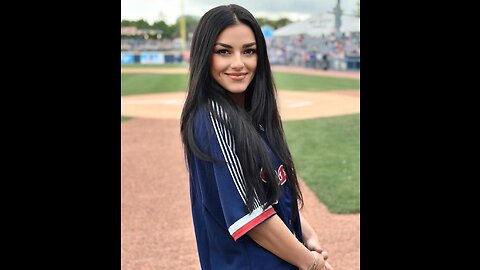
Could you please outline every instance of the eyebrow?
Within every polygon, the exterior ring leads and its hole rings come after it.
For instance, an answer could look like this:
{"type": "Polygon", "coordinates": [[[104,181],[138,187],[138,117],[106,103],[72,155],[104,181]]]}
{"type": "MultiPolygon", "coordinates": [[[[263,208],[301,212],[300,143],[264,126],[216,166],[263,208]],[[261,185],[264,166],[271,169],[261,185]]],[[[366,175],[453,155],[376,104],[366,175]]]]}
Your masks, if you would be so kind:
{"type": "MultiPolygon", "coordinates": [[[[257,42],[252,42],[250,43],[244,44],[242,47],[242,48],[246,48],[251,47],[257,44],[255,43],[257,42]]],[[[221,43],[215,43],[215,45],[219,45],[226,48],[231,48],[229,49],[233,48],[232,46],[227,44],[221,43]]]]}

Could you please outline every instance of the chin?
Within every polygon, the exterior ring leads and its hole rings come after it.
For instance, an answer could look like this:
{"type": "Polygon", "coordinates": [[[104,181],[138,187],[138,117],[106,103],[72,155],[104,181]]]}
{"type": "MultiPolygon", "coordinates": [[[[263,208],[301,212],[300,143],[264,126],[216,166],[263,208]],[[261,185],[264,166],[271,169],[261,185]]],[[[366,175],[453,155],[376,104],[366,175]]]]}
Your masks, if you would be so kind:
{"type": "Polygon", "coordinates": [[[228,87],[224,88],[229,92],[234,93],[242,93],[246,91],[248,84],[247,86],[242,86],[228,87]]]}

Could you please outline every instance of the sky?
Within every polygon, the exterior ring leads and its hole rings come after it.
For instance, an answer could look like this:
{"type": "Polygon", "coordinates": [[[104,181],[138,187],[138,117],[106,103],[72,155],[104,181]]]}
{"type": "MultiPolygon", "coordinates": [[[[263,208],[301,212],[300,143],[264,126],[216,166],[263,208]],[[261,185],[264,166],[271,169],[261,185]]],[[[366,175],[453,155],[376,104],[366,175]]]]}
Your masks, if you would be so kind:
{"type": "MultiPolygon", "coordinates": [[[[248,10],[256,17],[265,17],[271,19],[277,19],[281,17],[287,17],[293,21],[304,20],[308,18],[313,14],[331,11],[335,6],[338,0],[240,0],[235,1],[203,0],[183,0],[185,14],[201,17],[202,15],[215,6],[233,3],[242,6],[248,10]]],[[[156,21],[163,20],[168,24],[174,24],[177,18],[181,13],[181,0],[121,0],[121,20],[138,20],[143,19],[151,24],[156,21]]],[[[348,15],[353,14],[357,9],[357,0],[341,0],[340,5],[344,15],[348,15]]]]}

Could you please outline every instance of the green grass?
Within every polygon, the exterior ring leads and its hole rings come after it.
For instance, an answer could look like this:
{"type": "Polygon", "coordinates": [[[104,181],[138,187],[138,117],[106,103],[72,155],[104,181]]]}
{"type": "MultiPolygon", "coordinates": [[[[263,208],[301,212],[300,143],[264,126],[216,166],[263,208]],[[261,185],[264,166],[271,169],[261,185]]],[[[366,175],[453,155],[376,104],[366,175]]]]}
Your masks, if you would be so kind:
{"type": "Polygon", "coordinates": [[[136,68],[178,68],[182,67],[181,68],[187,67],[190,65],[187,63],[167,63],[163,64],[121,64],[121,67],[136,68]]]}
{"type": "Polygon", "coordinates": [[[308,120],[284,121],[284,127],[288,144],[294,160],[297,172],[317,196],[328,208],[332,213],[360,213],[360,161],[359,126],[360,118],[358,113],[352,115],[340,116],[308,120]]]}
{"type": "Polygon", "coordinates": [[[126,116],[121,116],[121,120],[122,122],[125,121],[132,119],[134,117],[126,116]]]}
{"type": "Polygon", "coordinates": [[[171,92],[182,91],[186,91],[187,87],[187,74],[159,74],[137,73],[121,73],[121,96],[130,95],[152,93],[171,92]]]}
{"type": "MultiPolygon", "coordinates": [[[[187,74],[160,74],[138,73],[121,73],[121,95],[127,95],[168,92],[186,91],[188,76],[187,74]]],[[[313,75],[292,74],[283,72],[274,72],[274,78],[278,89],[283,89],[305,91],[323,91],[347,89],[359,89],[359,80],[354,79],[336,78],[324,77],[313,75]]]]}
{"type": "Polygon", "coordinates": [[[313,75],[298,74],[283,72],[273,72],[275,82],[278,89],[282,89],[304,91],[322,91],[331,90],[354,89],[360,89],[360,81],[357,79],[340,78],[328,77],[313,75]]]}
{"type": "MultiPolygon", "coordinates": [[[[288,121],[284,122],[284,126],[288,142],[299,174],[322,202],[334,213],[359,213],[360,209],[359,170],[359,114],[326,118],[319,118],[311,120],[288,121]]],[[[136,73],[121,73],[121,94],[126,95],[181,91],[186,91],[188,74],[158,74],[136,73]]],[[[278,89],[283,89],[305,91],[322,91],[348,89],[359,89],[359,80],[354,79],[334,78],[311,75],[294,74],[283,72],[274,72],[274,78],[278,89]]],[[[122,67],[161,67],[166,65],[122,65],[122,67]]],[[[122,121],[130,118],[122,116],[122,121]]]]}

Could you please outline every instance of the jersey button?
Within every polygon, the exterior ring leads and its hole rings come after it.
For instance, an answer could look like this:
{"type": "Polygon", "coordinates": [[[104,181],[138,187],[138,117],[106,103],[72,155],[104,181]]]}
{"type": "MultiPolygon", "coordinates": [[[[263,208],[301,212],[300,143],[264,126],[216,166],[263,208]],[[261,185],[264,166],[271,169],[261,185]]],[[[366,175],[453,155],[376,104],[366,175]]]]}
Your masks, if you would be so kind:
{"type": "Polygon", "coordinates": [[[289,225],[292,225],[292,220],[290,218],[288,221],[289,225]]]}

